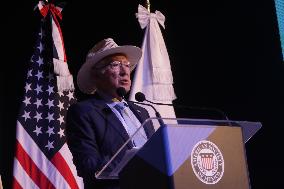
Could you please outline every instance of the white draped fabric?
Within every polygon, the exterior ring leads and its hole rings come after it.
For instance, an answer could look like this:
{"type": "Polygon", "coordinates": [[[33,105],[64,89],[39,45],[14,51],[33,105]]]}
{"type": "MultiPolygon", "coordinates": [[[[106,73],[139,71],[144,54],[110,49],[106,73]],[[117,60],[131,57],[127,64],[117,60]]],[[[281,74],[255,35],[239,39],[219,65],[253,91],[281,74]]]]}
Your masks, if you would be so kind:
{"type": "MultiPolygon", "coordinates": [[[[143,54],[141,59],[137,66],[135,71],[131,90],[129,100],[135,101],[135,94],[138,92],[143,92],[148,100],[155,102],[166,103],[171,103],[176,97],[173,86],[173,79],[170,62],[166,46],[160,29],[159,24],[165,29],[164,20],[165,22],[165,16],[159,11],[155,11],[155,13],[150,13],[147,9],[140,5],[138,7],[138,12],[136,16],[142,29],[145,29],[145,32],[142,47],[143,54]]],[[[159,112],[163,118],[176,118],[175,112],[173,107],[169,106],[155,105],[155,107],[159,112]]],[[[156,117],[154,111],[150,107],[144,106],[149,112],[151,117],[156,117]]]]}

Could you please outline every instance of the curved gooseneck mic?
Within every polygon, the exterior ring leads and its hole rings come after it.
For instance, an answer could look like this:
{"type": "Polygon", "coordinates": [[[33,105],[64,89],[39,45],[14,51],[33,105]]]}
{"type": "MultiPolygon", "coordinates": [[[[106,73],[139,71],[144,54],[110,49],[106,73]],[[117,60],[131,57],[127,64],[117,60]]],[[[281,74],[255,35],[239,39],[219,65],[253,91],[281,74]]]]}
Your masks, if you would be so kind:
{"type": "Polygon", "coordinates": [[[198,107],[192,107],[181,105],[171,104],[163,103],[153,102],[149,100],[147,100],[145,96],[142,92],[138,92],[135,94],[135,98],[138,102],[142,102],[145,101],[151,103],[151,104],[160,105],[174,106],[180,108],[184,108],[189,109],[189,108],[191,109],[213,111],[217,112],[223,116],[228,122],[229,120],[225,113],[222,111],[216,108],[198,107]]]}
{"type": "Polygon", "coordinates": [[[135,99],[140,102],[142,102],[146,100],[146,99],[145,95],[141,92],[137,92],[135,95],[135,99]]]}
{"type": "MultiPolygon", "coordinates": [[[[160,114],[152,104],[143,103],[142,101],[139,101],[136,99],[138,102],[132,101],[128,101],[130,100],[125,99],[125,96],[127,92],[126,92],[125,88],[121,87],[117,88],[117,91],[116,91],[118,95],[119,96],[125,100],[127,102],[131,102],[139,104],[148,106],[152,107],[155,112],[156,116],[156,117],[161,118],[161,115],[160,114]]],[[[145,99],[145,95],[142,93],[144,96],[145,99]]]]}
{"type": "Polygon", "coordinates": [[[143,102],[144,101],[148,102],[152,104],[158,105],[162,105],[175,106],[172,104],[163,103],[153,102],[151,101],[146,99],[145,95],[141,92],[137,92],[135,95],[135,99],[139,102],[143,102]]]}
{"type": "MultiPolygon", "coordinates": [[[[127,100],[125,97],[126,93],[127,93],[125,89],[126,88],[120,87],[116,90],[118,96],[122,98],[127,102],[130,102],[143,105],[150,106],[154,111],[157,118],[159,118],[158,120],[161,126],[164,126],[165,125],[160,114],[157,110],[152,104],[144,103],[140,101],[139,101],[136,99],[138,102],[134,101],[127,100]]],[[[142,92],[142,96],[143,94],[145,99],[145,96],[142,92]]]]}

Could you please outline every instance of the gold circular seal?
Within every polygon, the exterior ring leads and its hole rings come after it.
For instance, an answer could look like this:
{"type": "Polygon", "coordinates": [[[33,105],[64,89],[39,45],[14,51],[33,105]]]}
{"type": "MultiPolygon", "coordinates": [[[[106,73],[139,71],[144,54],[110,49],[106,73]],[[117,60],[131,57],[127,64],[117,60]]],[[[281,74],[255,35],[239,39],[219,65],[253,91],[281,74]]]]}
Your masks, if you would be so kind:
{"type": "Polygon", "coordinates": [[[205,140],[202,140],[195,144],[195,145],[192,150],[191,155],[191,163],[193,170],[195,174],[199,180],[206,184],[215,184],[220,181],[223,175],[224,171],[224,161],[223,156],[221,152],[217,146],[213,142],[205,140]]]}

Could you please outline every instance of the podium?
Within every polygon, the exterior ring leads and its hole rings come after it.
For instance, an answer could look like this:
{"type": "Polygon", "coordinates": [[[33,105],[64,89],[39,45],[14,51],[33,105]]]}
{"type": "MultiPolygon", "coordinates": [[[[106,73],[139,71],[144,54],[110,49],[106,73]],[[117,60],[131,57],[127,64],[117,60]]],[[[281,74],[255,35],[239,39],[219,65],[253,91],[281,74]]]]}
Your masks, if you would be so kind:
{"type": "Polygon", "coordinates": [[[137,130],[121,147],[117,152],[96,174],[96,179],[119,179],[121,189],[182,189],[243,189],[249,189],[250,185],[248,167],[246,160],[245,144],[261,127],[261,123],[257,122],[222,120],[196,119],[184,119],[180,118],[176,119],[164,118],[148,118],[137,130]],[[160,125],[151,136],[149,136],[147,141],[142,147],[129,149],[127,145],[132,139],[134,135],[138,134],[140,129],[149,126],[150,123],[158,124],[160,125]]]}

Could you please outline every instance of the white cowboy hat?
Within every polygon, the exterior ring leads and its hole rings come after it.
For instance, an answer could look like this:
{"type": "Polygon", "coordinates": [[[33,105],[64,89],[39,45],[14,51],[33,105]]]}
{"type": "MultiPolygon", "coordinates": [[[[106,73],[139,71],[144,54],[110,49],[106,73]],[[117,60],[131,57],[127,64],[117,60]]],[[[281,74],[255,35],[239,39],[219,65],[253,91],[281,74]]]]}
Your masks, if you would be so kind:
{"type": "Polygon", "coordinates": [[[142,55],[142,50],[138,47],[129,45],[119,46],[110,38],[108,38],[99,42],[88,52],[85,63],[82,65],[78,73],[77,78],[77,83],[80,90],[84,93],[89,94],[93,94],[96,90],[96,85],[91,74],[91,68],[101,60],[105,57],[112,54],[121,53],[126,55],[130,63],[130,68],[131,72],[133,70],[140,59],[142,55]]]}

